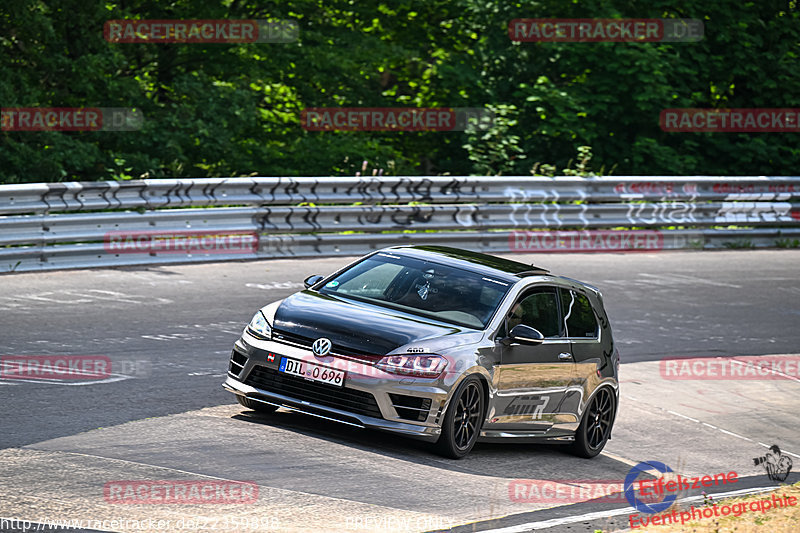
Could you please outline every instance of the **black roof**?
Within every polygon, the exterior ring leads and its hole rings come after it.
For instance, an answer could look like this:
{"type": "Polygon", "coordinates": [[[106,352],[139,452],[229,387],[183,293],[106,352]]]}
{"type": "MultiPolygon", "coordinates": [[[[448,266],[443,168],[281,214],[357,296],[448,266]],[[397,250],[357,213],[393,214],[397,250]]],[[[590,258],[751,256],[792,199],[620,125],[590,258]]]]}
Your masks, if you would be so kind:
{"type": "Polygon", "coordinates": [[[389,248],[385,251],[400,252],[413,257],[434,259],[440,263],[504,277],[512,277],[519,278],[530,275],[538,275],[549,274],[548,270],[528,264],[482,253],[444,246],[430,246],[409,245],[389,248]]]}

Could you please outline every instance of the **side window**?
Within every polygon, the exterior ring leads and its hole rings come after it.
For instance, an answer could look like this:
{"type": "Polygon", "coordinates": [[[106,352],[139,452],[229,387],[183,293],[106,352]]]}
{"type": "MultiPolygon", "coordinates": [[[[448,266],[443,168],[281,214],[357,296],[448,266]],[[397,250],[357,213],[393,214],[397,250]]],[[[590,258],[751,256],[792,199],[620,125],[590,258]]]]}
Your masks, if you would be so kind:
{"type": "Polygon", "coordinates": [[[559,313],[556,292],[551,290],[539,290],[525,296],[513,306],[508,322],[509,329],[520,323],[537,329],[546,337],[560,337],[561,329],[559,323],[559,313]]]}
{"type": "Polygon", "coordinates": [[[587,297],[573,291],[562,289],[561,291],[562,309],[566,318],[567,336],[575,338],[593,338],[597,336],[598,326],[594,312],[587,297]]]}

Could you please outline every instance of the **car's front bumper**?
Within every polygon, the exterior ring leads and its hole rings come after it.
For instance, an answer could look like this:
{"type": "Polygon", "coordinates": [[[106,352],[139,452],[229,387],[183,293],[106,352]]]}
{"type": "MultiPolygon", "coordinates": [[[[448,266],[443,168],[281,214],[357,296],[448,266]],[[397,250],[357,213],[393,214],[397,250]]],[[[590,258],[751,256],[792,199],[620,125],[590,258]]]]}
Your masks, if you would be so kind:
{"type": "Polygon", "coordinates": [[[230,376],[228,376],[222,387],[235,394],[247,397],[253,400],[267,404],[282,407],[316,417],[341,423],[354,427],[374,429],[396,433],[434,443],[438,438],[441,430],[437,427],[421,426],[366,416],[306,401],[296,399],[247,385],[230,376]]]}
{"type": "Polygon", "coordinates": [[[232,364],[223,387],[230,392],[257,401],[288,408],[292,410],[358,427],[382,430],[432,442],[437,440],[441,432],[442,411],[449,391],[439,380],[406,378],[385,373],[369,365],[359,364],[333,365],[331,359],[325,360],[315,359],[311,351],[304,348],[279,342],[258,339],[245,332],[235,344],[232,358],[238,354],[239,363],[232,364]],[[302,390],[304,381],[277,373],[282,356],[328,367],[344,368],[347,372],[344,387],[324,390],[317,389],[320,385],[306,381],[310,390],[302,390]],[[423,420],[405,421],[391,399],[392,394],[429,400],[430,405],[423,420]],[[352,399],[342,401],[343,407],[315,395],[314,388],[322,394],[360,395],[366,399],[364,403],[370,403],[370,409],[360,408],[356,412],[345,407],[354,405],[352,399]],[[296,381],[289,386],[276,386],[289,378],[296,381]]]}

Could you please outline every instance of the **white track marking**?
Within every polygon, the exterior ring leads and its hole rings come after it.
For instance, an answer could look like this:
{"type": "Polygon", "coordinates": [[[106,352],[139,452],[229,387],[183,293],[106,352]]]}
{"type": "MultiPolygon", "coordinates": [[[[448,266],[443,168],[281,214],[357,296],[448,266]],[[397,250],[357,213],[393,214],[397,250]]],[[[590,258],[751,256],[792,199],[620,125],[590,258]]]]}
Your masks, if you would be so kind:
{"type": "MultiPolygon", "coordinates": [[[[766,369],[770,372],[774,374],[779,375],[783,377],[788,380],[796,381],[796,382],[800,383],[800,379],[795,377],[773,369],[765,366],[763,367],[759,367],[759,371],[762,369],[766,369]]],[[[736,364],[748,366],[746,362],[740,361],[734,358],[731,359],[731,364],[736,364]]],[[[773,356],[767,356],[762,357],[775,357],[773,356]]],[[[747,356],[740,356],[743,357],[749,357],[747,356]]]]}
{"type": "Polygon", "coordinates": [[[21,384],[28,383],[47,384],[69,386],[83,386],[103,384],[127,380],[132,378],[131,376],[121,375],[113,377],[105,378],[101,380],[83,381],[71,381],[55,379],[15,379],[11,380],[5,379],[0,379],[0,384],[21,384]]]}
{"type": "Polygon", "coordinates": [[[674,273],[651,274],[647,273],[638,273],[642,277],[653,278],[661,281],[696,284],[705,284],[715,286],[734,288],[743,288],[739,285],[709,280],[697,277],[674,273]]]}
{"type": "Polygon", "coordinates": [[[697,423],[700,423],[700,421],[696,419],[671,410],[667,410],[668,413],[684,418],[697,423]]]}
{"type": "Polygon", "coordinates": [[[636,466],[638,463],[612,453],[604,450],[600,454],[632,467],[636,466]]]}
{"type": "MultiPolygon", "coordinates": [[[[723,429],[679,413],[671,410],[668,410],[658,406],[647,404],[647,408],[652,408],[696,423],[711,428],[716,431],[723,433],[745,440],[752,442],[757,442],[752,439],[743,436],[723,429]]],[[[800,455],[781,449],[781,452],[800,458],[800,455]]],[[[640,401],[635,398],[628,395],[623,395],[628,399],[638,402],[640,401]]],[[[763,446],[769,448],[770,446],[760,442],[757,443],[763,446]]]]}

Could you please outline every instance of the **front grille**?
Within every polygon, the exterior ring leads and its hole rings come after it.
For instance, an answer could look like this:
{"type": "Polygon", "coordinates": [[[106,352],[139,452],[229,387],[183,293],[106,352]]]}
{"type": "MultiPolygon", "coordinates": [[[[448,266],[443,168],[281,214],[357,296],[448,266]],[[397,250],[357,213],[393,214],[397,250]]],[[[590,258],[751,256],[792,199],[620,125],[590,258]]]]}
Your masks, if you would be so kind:
{"type": "Polygon", "coordinates": [[[229,368],[229,372],[237,376],[241,373],[247,360],[246,356],[234,350],[233,349],[231,356],[229,368]]]}
{"type": "Polygon", "coordinates": [[[310,381],[299,377],[288,375],[267,367],[255,366],[250,373],[245,381],[246,385],[283,395],[296,399],[315,403],[321,405],[376,418],[382,418],[381,412],[373,395],[366,392],[345,387],[338,387],[322,383],[310,381]]]}
{"type": "MultiPolygon", "coordinates": [[[[333,344],[330,353],[334,355],[340,355],[347,356],[366,361],[372,361],[379,360],[383,356],[374,353],[345,346],[338,344],[333,344]]],[[[282,342],[303,347],[311,350],[311,347],[316,338],[309,338],[299,335],[275,329],[273,329],[272,341],[282,342]]]]}
{"type": "Polygon", "coordinates": [[[426,421],[431,404],[431,399],[395,394],[389,394],[391,401],[397,412],[399,417],[407,420],[418,421],[426,421]]]}

